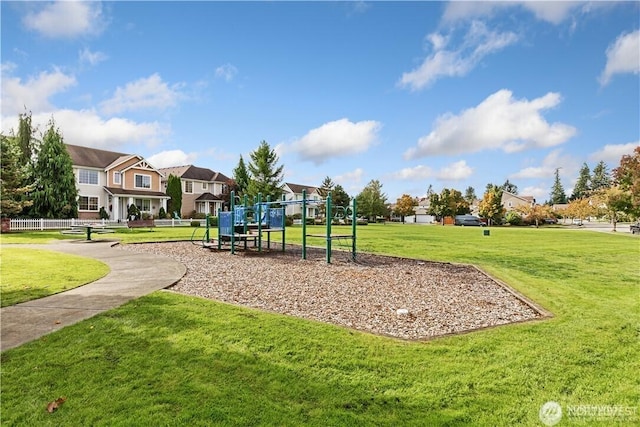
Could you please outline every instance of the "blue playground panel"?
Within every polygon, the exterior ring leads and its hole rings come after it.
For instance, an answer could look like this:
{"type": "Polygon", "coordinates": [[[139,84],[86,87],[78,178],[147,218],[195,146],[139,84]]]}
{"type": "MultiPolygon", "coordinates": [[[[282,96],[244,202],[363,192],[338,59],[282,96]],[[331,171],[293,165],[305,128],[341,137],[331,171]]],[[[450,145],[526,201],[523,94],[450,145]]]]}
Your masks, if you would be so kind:
{"type": "Polygon", "coordinates": [[[232,212],[221,212],[218,219],[219,225],[220,235],[229,236],[233,234],[233,227],[232,212]]]}

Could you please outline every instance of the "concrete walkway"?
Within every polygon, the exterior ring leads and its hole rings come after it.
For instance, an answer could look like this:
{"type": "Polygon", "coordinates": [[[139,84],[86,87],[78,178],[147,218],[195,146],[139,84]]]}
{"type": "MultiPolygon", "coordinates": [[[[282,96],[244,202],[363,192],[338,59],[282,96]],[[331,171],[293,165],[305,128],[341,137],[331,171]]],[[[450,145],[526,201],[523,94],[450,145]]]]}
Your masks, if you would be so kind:
{"type": "Polygon", "coordinates": [[[62,293],[0,309],[0,351],[4,351],[41,337],[52,332],[123,304],[128,301],[167,287],[177,282],[186,272],[186,267],[177,261],[157,255],[132,253],[113,247],[114,242],[102,241],[79,241],[62,241],[45,245],[14,245],[16,246],[56,251],[93,258],[101,261],[109,266],[110,272],[104,277],[94,282],[62,293]]]}

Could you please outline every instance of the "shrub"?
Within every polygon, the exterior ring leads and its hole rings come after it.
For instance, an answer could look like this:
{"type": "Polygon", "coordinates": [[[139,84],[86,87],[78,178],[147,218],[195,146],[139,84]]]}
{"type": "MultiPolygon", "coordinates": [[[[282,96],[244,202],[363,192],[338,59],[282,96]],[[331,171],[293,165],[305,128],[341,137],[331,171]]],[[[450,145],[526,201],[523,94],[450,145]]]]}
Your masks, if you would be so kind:
{"type": "Polygon", "coordinates": [[[218,217],[210,216],[209,219],[209,223],[210,227],[217,227],[218,225],[218,217]]]}
{"type": "Polygon", "coordinates": [[[109,215],[106,210],[104,206],[100,208],[99,213],[99,218],[102,219],[106,220],[109,219],[109,215]]]}
{"type": "Polygon", "coordinates": [[[291,216],[287,216],[285,219],[285,225],[286,227],[290,227],[293,226],[294,222],[294,218],[291,216]]]}
{"type": "Polygon", "coordinates": [[[140,211],[135,204],[131,204],[128,208],[128,219],[132,219],[136,220],[140,219],[140,211]]]}
{"type": "Polygon", "coordinates": [[[514,211],[511,211],[506,214],[505,218],[505,222],[509,224],[510,225],[522,225],[523,223],[523,218],[518,213],[514,211]]]}
{"type": "Polygon", "coordinates": [[[148,220],[153,219],[153,215],[145,212],[143,214],[142,212],[141,218],[144,220],[148,220]]]}
{"type": "Polygon", "coordinates": [[[200,227],[201,224],[200,221],[194,220],[190,222],[190,226],[193,227],[200,227]]]}
{"type": "Polygon", "coordinates": [[[160,207],[159,211],[158,212],[158,217],[161,219],[165,219],[167,216],[167,214],[164,208],[165,207],[160,207]]]}

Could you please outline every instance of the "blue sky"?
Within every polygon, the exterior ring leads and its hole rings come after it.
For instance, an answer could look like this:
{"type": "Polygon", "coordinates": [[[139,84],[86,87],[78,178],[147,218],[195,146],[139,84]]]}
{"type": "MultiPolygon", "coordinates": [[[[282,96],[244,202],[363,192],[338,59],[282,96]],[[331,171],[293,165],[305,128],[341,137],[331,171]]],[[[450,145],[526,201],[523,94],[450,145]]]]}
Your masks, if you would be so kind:
{"type": "Polygon", "coordinates": [[[592,167],[602,159],[612,169],[640,143],[640,2],[92,2],[2,2],[2,130],[6,133],[17,126],[17,115],[29,108],[41,131],[52,116],[67,143],[143,155],[156,167],[193,164],[231,175],[241,154],[246,161],[263,139],[276,149],[285,168],[285,182],[318,186],[327,175],[354,197],[372,178],[380,181],[391,203],[404,193],[422,197],[430,184],[436,192],[445,187],[463,190],[472,185],[480,198],[487,183],[501,184],[507,179],[518,186],[521,195],[534,195],[539,202],[548,199],[556,167],[569,196],[583,161],[592,167]]]}

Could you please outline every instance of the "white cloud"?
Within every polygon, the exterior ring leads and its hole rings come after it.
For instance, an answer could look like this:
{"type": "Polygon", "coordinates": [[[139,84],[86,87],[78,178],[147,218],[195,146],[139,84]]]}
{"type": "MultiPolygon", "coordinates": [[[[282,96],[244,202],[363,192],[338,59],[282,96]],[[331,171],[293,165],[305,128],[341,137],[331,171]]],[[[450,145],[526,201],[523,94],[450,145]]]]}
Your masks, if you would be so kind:
{"type": "Polygon", "coordinates": [[[195,163],[198,158],[197,153],[190,153],[188,154],[181,150],[167,150],[152,155],[146,158],[154,167],[161,168],[186,165],[195,163]]]}
{"type": "Polygon", "coordinates": [[[86,47],[79,52],[79,60],[81,64],[88,64],[94,66],[103,61],[109,58],[108,56],[102,52],[96,51],[98,52],[92,52],[86,47]]]}
{"type": "Polygon", "coordinates": [[[523,196],[532,196],[536,201],[536,203],[540,204],[544,203],[544,201],[549,199],[550,192],[550,188],[547,187],[541,184],[537,186],[529,186],[524,188],[519,191],[519,194],[523,196]]]}
{"type": "Polygon", "coordinates": [[[53,117],[57,126],[63,134],[66,143],[81,145],[110,150],[115,150],[119,146],[130,146],[134,144],[141,144],[152,146],[159,144],[170,132],[168,127],[158,122],[148,122],[138,123],[125,118],[115,118],[105,119],[101,117],[93,110],[73,110],[63,109],[52,112],[33,115],[33,124],[39,123],[41,130],[45,129],[46,123],[53,117]]]}
{"type": "Polygon", "coordinates": [[[232,80],[237,75],[238,71],[236,67],[228,63],[216,68],[215,73],[215,78],[221,78],[228,82],[232,80]]]}
{"type": "Polygon", "coordinates": [[[436,175],[437,179],[445,181],[458,181],[466,179],[471,176],[473,172],[472,168],[468,166],[465,160],[461,160],[451,164],[442,168],[436,175]]]}
{"type": "Polygon", "coordinates": [[[409,72],[403,73],[397,85],[404,87],[409,87],[413,90],[419,90],[425,88],[439,78],[444,77],[463,76],[470,72],[485,56],[498,51],[516,42],[518,38],[516,34],[511,32],[500,33],[488,30],[484,23],[474,20],[461,45],[447,51],[446,46],[450,43],[449,37],[434,32],[427,37],[432,46],[432,52],[419,67],[409,72]]]}
{"type": "Polygon", "coordinates": [[[315,163],[320,164],[333,157],[350,156],[367,151],[377,141],[377,134],[381,127],[380,123],[376,121],[363,121],[354,123],[345,118],[326,123],[319,127],[311,130],[302,138],[291,143],[290,149],[295,152],[304,160],[309,160],[315,163]]]}
{"type": "Polygon", "coordinates": [[[639,141],[623,144],[607,144],[601,149],[593,153],[589,157],[590,160],[598,162],[601,160],[610,165],[618,166],[623,155],[632,155],[636,147],[640,146],[640,139],[639,141]]]}
{"type": "Polygon", "coordinates": [[[127,83],[125,87],[118,87],[113,97],[101,103],[101,110],[106,114],[115,114],[127,111],[134,111],[144,109],[154,109],[163,110],[175,106],[182,95],[179,89],[181,85],[177,84],[170,87],[167,83],[163,81],[159,74],[156,73],[147,78],[142,78],[133,82],[127,83]]]}
{"type": "Polygon", "coordinates": [[[50,72],[44,71],[34,77],[30,77],[24,82],[18,77],[14,77],[9,74],[16,68],[11,64],[3,64],[2,71],[2,83],[1,81],[2,93],[1,99],[2,105],[2,116],[9,116],[23,112],[25,107],[34,113],[51,110],[51,105],[48,99],[54,95],[65,91],[77,83],[74,76],[66,74],[57,68],[50,72]]]}
{"type": "Polygon", "coordinates": [[[86,34],[92,35],[101,33],[106,25],[104,17],[102,13],[102,4],[99,2],[83,1],[58,1],[47,3],[34,3],[40,5],[45,4],[39,11],[29,12],[23,19],[23,24],[29,29],[51,38],[71,38],[86,34]]]}
{"type": "Polygon", "coordinates": [[[332,178],[335,183],[341,185],[345,190],[348,194],[354,195],[357,194],[361,191],[364,186],[362,181],[364,176],[364,170],[361,168],[356,168],[355,170],[344,173],[345,174],[338,175],[332,178]]]}
{"type": "Polygon", "coordinates": [[[614,74],[629,73],[638,74],[640,71],[640,29],[634,32],[620,35],[613,44],[608,47],[606,52],[607,60],[605,68],[599,78],[600,85],[607,85],[614,74]]]}
{"type": "Polygon", "coordinates": [[[431,133],[420,138],[416,147],[411,148],[404,153],[404,159],[414,159],[434,155],[456,155],[494,149],[501,149],[506,152],[514,152],[532,148],[551,147],[564,143],[577,132],[574,127],[561,123],[550,124],[542,118],[541,111],[555,107],[562,100],[558,93],[550,93],[530,101],[514,99],[510,90],[501,90],[488,97],[477,106],[466,110],[458,115],[449,113],[438,118],[431,133]]]}
{"type": "Polygon", "coordinates": [[[393,173],[389,175],[389,179],[400,180],[414,180],[418,181],[430,178],[434,175],[433,171],[429,166],[419,165],[411,168],[404,168],[399,171],[393,173]]]}
{"type": "Polygon", "coordinates": [[[443,17],[443,21],[450,22],[473,19],[481,17],[490,17],[502,10],[510,8],[520,7],[534,14],[535,18],[554,24],[559,24],[571,16],[575,12],[583,8],[584,3],[580,2],[556,1],[501,1],[497,2],[485,1],[453,1],[448,2],[443,17]]]}
{"type": "Polygon", "coordinates": [[[572,156],[568,155],[562,156],[562,150],[557,149],[550,152],[543,160],[540,166],[529,166],[513,174],[509,175],[508,179],[548,179],[553,177],[556,169],[560,168],[563,172],[563,175],[569,175],[577,170],[577,162],[572,156]]]}

